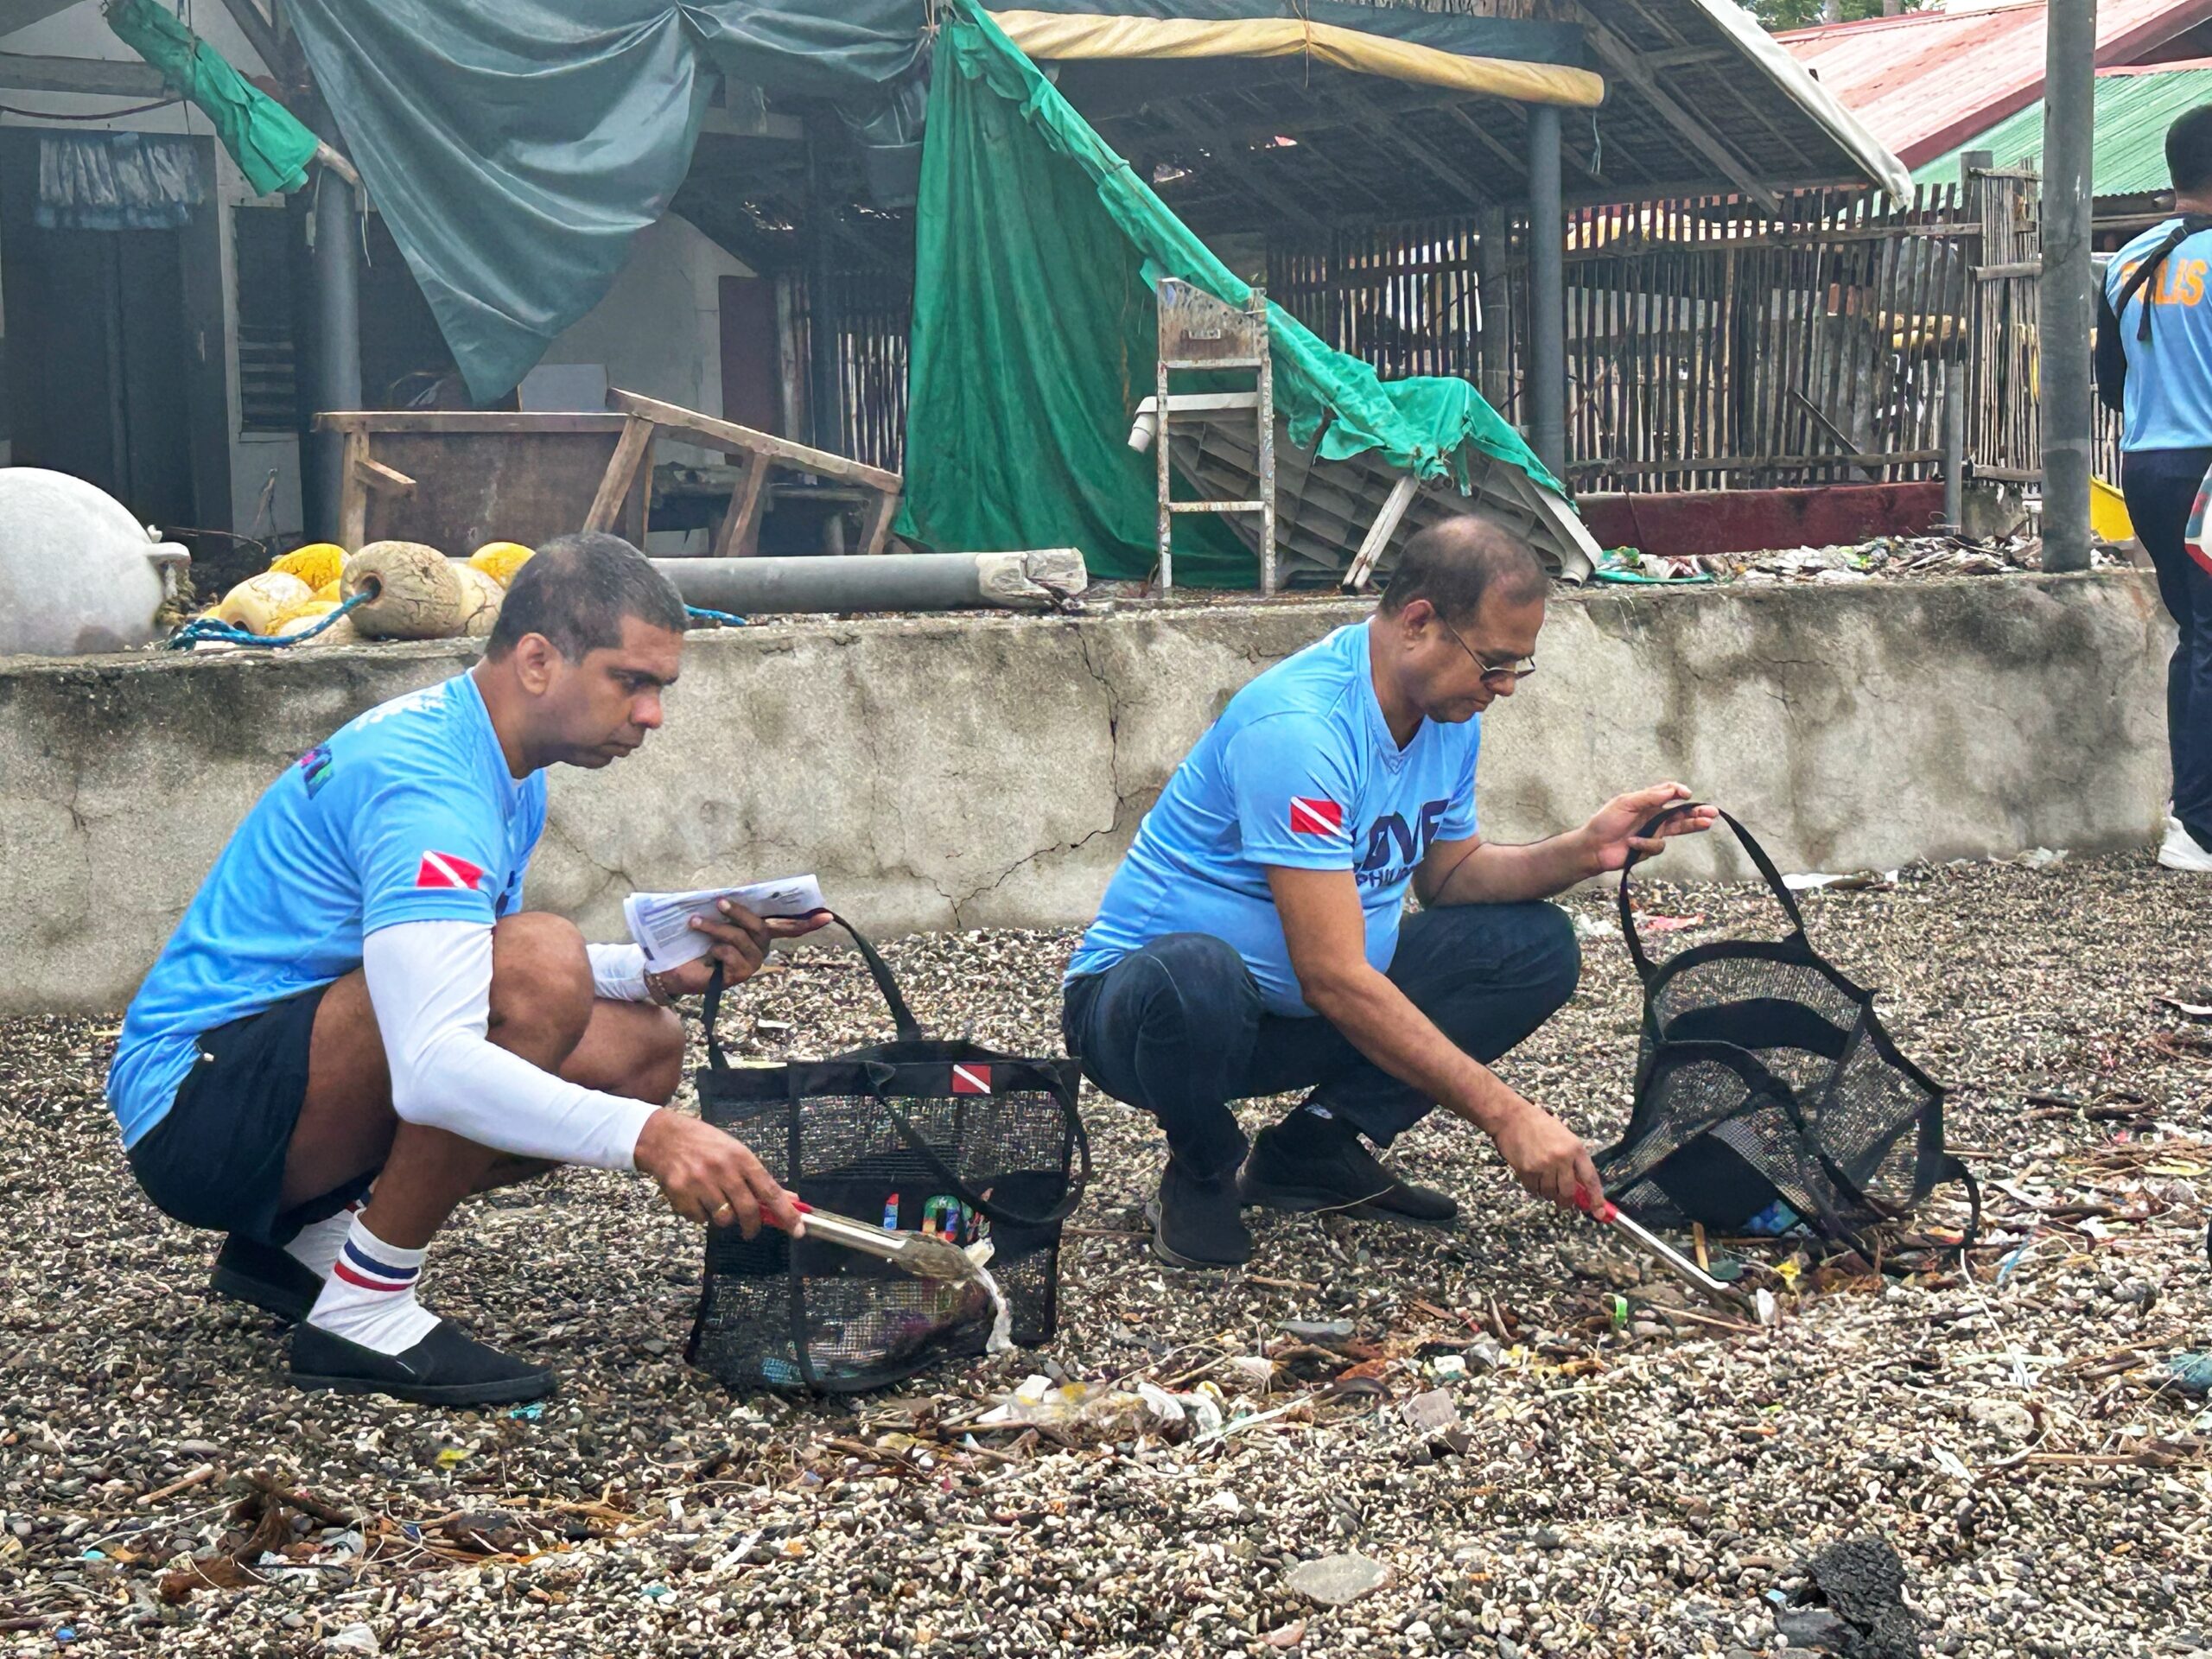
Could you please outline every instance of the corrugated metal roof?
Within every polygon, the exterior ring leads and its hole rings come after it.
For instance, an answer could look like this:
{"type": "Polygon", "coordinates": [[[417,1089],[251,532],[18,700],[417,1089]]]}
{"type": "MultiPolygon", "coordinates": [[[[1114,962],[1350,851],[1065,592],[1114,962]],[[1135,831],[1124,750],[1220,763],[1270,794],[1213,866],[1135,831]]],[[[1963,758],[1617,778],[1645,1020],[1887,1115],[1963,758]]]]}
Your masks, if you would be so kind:
{"type": "MultiPolygon", "coordinates": [[[[2167,127],[2183,111],[2212,100],[2212,60],[2100,71],[2095,86],[2092,193],[2101,197],[2154,194],[2170,187],[2163,146],[2167,127]]],[[[2044,106],[2040,98],[2025,108],[1915,169],[1916,182],[1949,182],[1958,178],[1958,156],[1967,149],[1990,149],[1998,167],[2040,162],[2044,106]]]]}
{"type": "MultiPolygon", "coordinates": [[[[1789,51],[1891,150],[1913,168],[1955,148],[2040,97],[2044,73],[2045,7],[2037,0],[2031,3],[1963,12],[1921,12],[1792,31],[1777,36],[1789,51]]],[[[2100,0],[2097,21],[2099,63],[2122,63],[2212,16],[2212,0],[2100,0]]]]}

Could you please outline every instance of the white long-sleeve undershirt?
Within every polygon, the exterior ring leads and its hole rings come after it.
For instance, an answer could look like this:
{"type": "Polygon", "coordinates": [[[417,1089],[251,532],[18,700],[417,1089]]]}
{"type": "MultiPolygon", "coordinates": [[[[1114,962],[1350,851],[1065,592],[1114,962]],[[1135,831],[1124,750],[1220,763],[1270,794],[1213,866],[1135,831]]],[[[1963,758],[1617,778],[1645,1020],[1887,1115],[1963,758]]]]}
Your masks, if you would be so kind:
{"type": "MultiPolygon", "coordinates": [[[[461,919],[398,923],[370,933],[364,945],[364,969],[390,1069],[394,1110],[403,1121],[442,1129],[510,1154],[613,1170],[633,1170],[635,1142],[656,1107],[569,1083],[487,1041],[493,952],[492,928],[461,919]]],[[[642,951],[634,946],[591,946],[594,983],[601,995],[631,1000],[632,969],[638,994],[644,992],[642,951]]]]}

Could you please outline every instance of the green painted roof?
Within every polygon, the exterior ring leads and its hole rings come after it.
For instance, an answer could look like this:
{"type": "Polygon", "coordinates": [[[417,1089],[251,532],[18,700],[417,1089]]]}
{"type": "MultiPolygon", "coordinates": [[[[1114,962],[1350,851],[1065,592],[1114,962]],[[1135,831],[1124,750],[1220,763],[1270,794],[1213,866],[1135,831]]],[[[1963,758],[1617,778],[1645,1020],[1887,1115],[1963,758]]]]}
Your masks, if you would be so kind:
{"type": "MultiPolygon", "coordinates": [[[[2165,132],[2174,119],[2190,108],[2212,101],[2212,61],[2197,60],[2186,66],[2101,72],[2095,82],[2093,188],[2098,197],[2147,194],[2170,187],[2163,147],[2165,132]]],[[[1957,181],[1961,152],[1971,149],[1991,150],[1999,167],[2040,162],[2044,107],[2041,99],[1958,147],[1918,167],[1912,175],[1916,184],[1957,181]]]]}

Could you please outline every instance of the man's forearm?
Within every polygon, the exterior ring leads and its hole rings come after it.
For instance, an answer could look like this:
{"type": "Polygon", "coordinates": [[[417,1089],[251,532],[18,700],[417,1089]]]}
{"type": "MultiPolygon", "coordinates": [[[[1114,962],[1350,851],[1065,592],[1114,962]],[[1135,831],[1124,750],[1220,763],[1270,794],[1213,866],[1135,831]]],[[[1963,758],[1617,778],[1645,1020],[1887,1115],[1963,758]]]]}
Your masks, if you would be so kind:
{"type": "Polygon", "coordinates": [[[1421,895],[1425,906],[1515,903],[1551,898],[1599,872],[1583,833],[1576,830],[1531,843],[1515,845],[1484,842],[1462,859],[1435,892],[1421,895]]]}
{"type": "Polygon", "coordinates": [[[1363,963],[1336,982],[1306,989],[1306,1002],[1375,1064],[1449,1110],[1490,1133],[1525,1104],[1486,1067],[1454,1045],[1387,976],[1363,963]]]}

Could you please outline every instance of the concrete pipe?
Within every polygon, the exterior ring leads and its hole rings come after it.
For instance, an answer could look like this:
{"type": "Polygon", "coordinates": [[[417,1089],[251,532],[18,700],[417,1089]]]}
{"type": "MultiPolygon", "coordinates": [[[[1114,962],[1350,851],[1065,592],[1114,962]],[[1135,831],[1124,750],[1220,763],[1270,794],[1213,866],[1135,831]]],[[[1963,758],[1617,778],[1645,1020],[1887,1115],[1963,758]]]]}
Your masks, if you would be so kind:
{"type": "Polygon", "coordinates": [[[1045,609],[1085,589],[1087,577],[1081,554],[1071,548],[1005,553],[892,554],[878,556],[655,559],[654,566],[669,577],[689,605],[741,614],[933,611],[970,608],[1045,609]]]}

